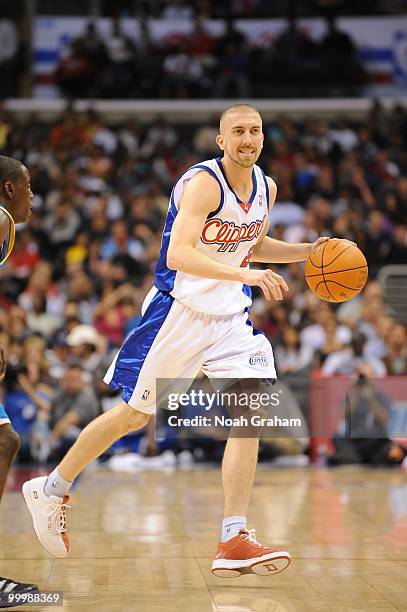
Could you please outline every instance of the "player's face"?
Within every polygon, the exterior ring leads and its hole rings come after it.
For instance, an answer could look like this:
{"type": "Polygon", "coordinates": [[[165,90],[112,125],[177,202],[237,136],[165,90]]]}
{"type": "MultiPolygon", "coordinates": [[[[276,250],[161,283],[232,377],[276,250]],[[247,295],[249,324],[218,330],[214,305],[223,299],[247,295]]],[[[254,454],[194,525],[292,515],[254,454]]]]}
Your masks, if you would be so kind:
{"type": "Polygon", "coordinates": [[[221,129],[221,133],[218,137],[217,142],[220,147],[224,152],[225,157],[229,157],[233,162],[242,167],[248,168],[254,165],[259,157],[263,147],[264,136],[262,130],[262,122],[258,113],[254,111],[239,111],[231,113],[224,118],[221,129]]]}
{"type": "Polygon", "coordinates": [[[16,224],[26,222],[32,213],[32,205],[33,195],[30,184],[30,176],[28,170],[24,168],[22,175],[18,181],[14,185],[14,195],[13,199],[14,201],[10,211],[16,224]]]}

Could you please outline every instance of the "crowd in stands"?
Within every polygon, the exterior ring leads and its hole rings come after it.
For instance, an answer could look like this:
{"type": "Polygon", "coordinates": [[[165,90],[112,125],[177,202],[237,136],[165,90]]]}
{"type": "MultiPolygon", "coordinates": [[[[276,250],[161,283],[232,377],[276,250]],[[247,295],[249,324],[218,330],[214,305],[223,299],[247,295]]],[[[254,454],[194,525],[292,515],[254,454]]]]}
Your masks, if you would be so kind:
{"type": "Polygon", "coordinates": [[[55,77],[62,94],[69,98],[187,98],[256,97],[356,95],[362,91],[367,78],[359,59],[357,48],[349,35],[338,28],[334,19],[329,17],[326,26],[326,33],[320,41],[313,40],[305,29],[298,26],[294,18],[289,18],[287,27],[276,37],[263,38],[254,43],[249,41],[242,28],[235,25],[232,19],[226,19],[223,35],[216,37],[208,30],[203,19],[196,19],[190,35],[176,30],[157,42],[151,39],[148,20],[140,21],[140,37],[137,41],[123,33],[119,19],[113,20],[111,35],[101,37],[95,24],[90,22],[82,35],[72,40],[60,59],[55,77]]]}
{"type": "MultiPolygon", "coordinates": [[[[178,176],[193,163],[219,155],[215,142],[217,120],[204,125],[171,125],[161,118],[146,126],[130,119],[111,125],[92,111],[80,114],[69,109],[53,123],[31,116],[22,122],[0,109],[0,153],[20,159],[30,169],[35,209],[27,224],[18,228],[14,251],[0,271],[0,344],[7,352],[9,364],[3,390],[5,406],[22,438],[22,458],[45,460],[66,448],[97,412],[108,409],[118,398],[102,383],[102,376],[125,335],[139,323],[141,304],[152,283],[170,191],[178,176]]],[[[290,290],[283,302],[266,302],[255,288],[251,317],[255,326],[263,330],[273,344],[279,374],[295,381],[302,375],[307,381],[315,367],[325,375],[357,373],[365,378],[407,374],[407,339],[405,323],[388,307],[376,275],[384,264],[407,262],[407,113],[400,106],[387,113],[376,102],[363,120],[351,120],[341,115],[332,120],[310,118],[298,123],[282,115],[264,124],[265,146],[259,163],[278,185],[277,201],[272,212],[270,236],[290,242],[314,241],[320,234],[355,240],[368,258],[370,278],[363,294],[338,306],[319,300],[307,289],[301,262],[275,267],[287,279],[290,290]]]]}

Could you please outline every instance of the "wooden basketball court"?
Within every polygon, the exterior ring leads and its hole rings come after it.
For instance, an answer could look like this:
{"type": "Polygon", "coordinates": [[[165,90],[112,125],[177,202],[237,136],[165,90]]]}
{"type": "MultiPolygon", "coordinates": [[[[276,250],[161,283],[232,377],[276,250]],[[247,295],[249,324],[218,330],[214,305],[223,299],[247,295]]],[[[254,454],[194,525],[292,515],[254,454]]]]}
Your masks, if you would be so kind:
{"type": "MultiPolygon", "coordinates": [[[[315,469],[276,469],[260,465],[253,493],[248,527],[256,527],[258,539],[268,545],[283,545],[293,556],[292,564],[286,571],[271,577],[244,576],[234,579],[218,579],[210,573],[222,512],[222,495],[219,468],[204,468],[187,471],[147,471],[134,474],[117,473],[98,467],[85,472],[72,496],[73,508],[68,513],[72,554],[65,560],[50,558],[37,541],[31,529],[31,520],[17,486],[28,476],[15,469],[11,475],[11,491],[5,494],[0,510],[0,575],[37,583],[43,591],[64,591],[64,610],[75,612],[151,612],[155,611],[236,612],[334,611],[338,612],[407,610],[407,477],[402,470],[375,470],[348,468],[335,470],[315,469]]],[[[23,606],[15,609],[57,610],[62,608],[23,606]]]]}

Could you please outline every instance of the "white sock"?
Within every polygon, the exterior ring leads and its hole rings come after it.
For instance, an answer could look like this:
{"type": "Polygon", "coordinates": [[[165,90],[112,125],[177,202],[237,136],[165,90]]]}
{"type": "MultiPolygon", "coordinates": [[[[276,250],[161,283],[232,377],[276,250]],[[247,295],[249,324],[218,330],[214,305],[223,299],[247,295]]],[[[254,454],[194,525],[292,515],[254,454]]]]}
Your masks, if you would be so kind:
{"type": "Polygon", "coordinates": [[[239,531],[246,528],[246,517],[240,516],[228,516],[223,519],[222,525],[221,542],[224,543],[238,535],[239,531]]]}
{"type": "Polygon", "coordinates": [[[62,498],[67,495],[70,487],[72,483],[64,479],[59,472],[58,467],[53,470],[55,471],[50,473],[44,487],[44,492],[47,497],[54,495],[62,498]]]}

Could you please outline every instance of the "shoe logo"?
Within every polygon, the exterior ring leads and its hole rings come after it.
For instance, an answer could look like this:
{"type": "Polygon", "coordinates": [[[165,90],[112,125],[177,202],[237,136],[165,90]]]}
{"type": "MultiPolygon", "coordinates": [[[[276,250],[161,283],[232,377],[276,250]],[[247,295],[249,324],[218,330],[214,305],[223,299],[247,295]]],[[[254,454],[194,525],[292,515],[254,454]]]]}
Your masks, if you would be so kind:
{"type": "Polygon", "coordinates": [[[38,499],[39,498],[38,493],[38,492],[34,490],[33,493],[34,499],[38,499]]]}
{"type": "Polygon", "coordinates": [[[270,563],[271,564],[264,564],[264,566],[269,572],[278,571],[278,568],[274,565],[270,563]]]}
{"type": "Polygon", "coordinates": [[[58,483],[57,479],[56,481],[55,479],[51,484],[52,487],[55,488],[57,487],[58,483]]]}
{"type": "Polygon", "coordinates": [[[229,533],[230,533],[231,529],[231,527],[229,526],[226,527],[226,532],[229,533]]]}
{"type": "Polygon", "coordinates": [[[142,396],[142,400],[147,400],[150,394],[150,392],[147,388],[143,393],[142,396]]]}

